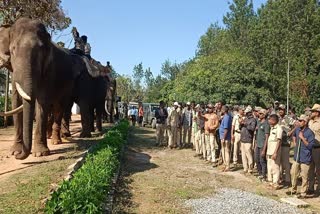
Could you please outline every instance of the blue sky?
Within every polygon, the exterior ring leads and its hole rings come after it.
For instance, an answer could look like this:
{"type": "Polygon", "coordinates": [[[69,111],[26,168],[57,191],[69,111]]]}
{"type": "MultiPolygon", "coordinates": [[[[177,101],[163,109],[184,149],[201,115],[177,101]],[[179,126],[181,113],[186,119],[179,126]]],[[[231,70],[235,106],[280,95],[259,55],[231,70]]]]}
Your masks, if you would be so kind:
{"type": "MultiPolygon", "coordinates": [[[[132,75],[132,70],[135,65],[142,61],[144,68],[150,67],[154,75],[159,74],[163,62],[167,59],[179,63],[193,57],[195,53],[200,36],[204,34],[211,23],[217,22],[222,25],[222,20],[223,16],[228,10],[229,5],[227,0],[165,0],[158,1],[146,0],[114,0],[110,1],[102,0],[62,0],[62,5],[67,14],[72,20],[72,26],[76,26],[81,35],[87,35],[92,48],[92,56],[104,64],[109,60],[118,73],[123,74],[132,75]]],[[[62,36],[57,40],[60,33],[52,40],[65,42],[68,47],[72,35],[62,36]]],[[[258,7],[267,0],[253,0],[254,6],[258,7]]],[[[71,29],[67,29],[62,35],[69,33],[71,29]]]]}

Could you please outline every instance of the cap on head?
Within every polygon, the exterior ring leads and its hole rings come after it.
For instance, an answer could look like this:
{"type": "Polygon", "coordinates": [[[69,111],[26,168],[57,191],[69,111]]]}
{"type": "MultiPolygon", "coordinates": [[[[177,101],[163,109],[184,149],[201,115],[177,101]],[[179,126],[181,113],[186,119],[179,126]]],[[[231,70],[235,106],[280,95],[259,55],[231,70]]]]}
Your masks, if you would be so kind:
{"type": "Polygon", "coordinates": [[[314,104],[314,105],[311,110],[312,111],[316,111],[320,112],[320,105],[318,104],[314,104]]]}
{"type": "Polygon", "coordinates": [[[257,106],[254,108],[254,112],[255,111],[259,112],[262,108],[262,107],[257,106]]]}
{"type": "Polygon", "coordinates": [[[303,121],[308,122],[309,120],[309,116],[308,116],[304,114],[302,114],[298,119],[299,121],[303,121]]]}
{"type": "Polygon", "coordinates": [[[187,102],[186,105],[189,106],[192,104],[189,102],[187,102]]]}
{"type": "Polygon", "coordinates": [[[247,113],[252,112],[252,110],[251,106],[248,106],[245,110],[244,112],[247,113]]]}
{"type": "Polygon", "coordinates": [[[174,105],[175,106],[179,106],[179,103],[178,102],[174,102],[173,106],[174,105]]]}
{"type": "Polygon", "coordinates": [[[279,101],[275,101],[274,104],[279,104],[279,101]]]}
{"type": "Polygon", "coordinates": [[[196,109],[199,108],[200,108],[200,104],[197,104],[195,107],[196,109]]]}
{"type": "Polygon", "coordinates": [[[260,114],[266,115],[267,114],[267,110],[266,109],[262,109],[259,111],[259,115],[260,114]]]}
{"type": "Polygon", "coordinates": [[[285,110],[286,108],[286,106],[284,104],[280,104],[279,107],[279,109],[285,110]]]}

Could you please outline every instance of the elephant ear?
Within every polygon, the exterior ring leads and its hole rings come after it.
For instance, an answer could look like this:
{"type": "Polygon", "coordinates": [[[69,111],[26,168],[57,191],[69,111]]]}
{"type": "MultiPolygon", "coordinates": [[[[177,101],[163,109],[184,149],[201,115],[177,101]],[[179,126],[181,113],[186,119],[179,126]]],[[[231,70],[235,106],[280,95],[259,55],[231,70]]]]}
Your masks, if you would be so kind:
{"type": "Polygon", "coordinates": [[[72,68],[73,78],[76,78],[81,75],[82,72],[84,72],[84,68],[86,68],[86,64],[85,66],[84,62],[80,56],[76,55],[73,55],[71,56],[72,60],[72,68]]]}
{"type": "Polygon", "coordinates": [[[5,67],[11,67],[10,58],[10,48],[9,50],[10,42],[10,26],[5,25],[0,27],[0,68],[5,67]]]}

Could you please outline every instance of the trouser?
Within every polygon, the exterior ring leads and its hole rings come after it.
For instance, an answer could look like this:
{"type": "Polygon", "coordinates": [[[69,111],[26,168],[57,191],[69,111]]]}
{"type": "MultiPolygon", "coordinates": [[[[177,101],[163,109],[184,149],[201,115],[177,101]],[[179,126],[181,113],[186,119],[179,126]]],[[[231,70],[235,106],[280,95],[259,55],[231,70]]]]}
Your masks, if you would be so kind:
{"type": "Polygon", "coordinates": [[[263,148],[256,147],[255,152],[255,159],[257,167],[257,168],[259,175],[264,177],[265,178],[267,174],[267,162],[266,157],[262,157],[261,154],[261,152],[263,148]]]}
{"type": "Polygon", "coordinates": [[[181,142],[182,138],[181,140],[182,130],[180,126],[178,129],[177,127],[177,131],[176,144],[177,146],[181,146],[181,142]]]}
{"type": "Polygon", "coordinates": [[[221,144],[223,164],[224,164],[226,168],[230,168],[230,146],[231,142],[226,140],[225,141],[221,140],[221,144]]]}
{"type": "Polygon", "coordinates": [[[216,141],[215,134],[213,133],[207,133],[209,134],[205,134],[206,150],[206,157],[208,161],[216,162],[216,160],[215,145],[216,141]]]}
{"type": "Polygon", "coordinates": [[[281,149],[281,163],[280,167],[281,178],[283,175],[285,171],[285,175],[283,180],[286,182],[290,183],[291,178],[290,173],[290,164],[289,160],[290,156],[290,147],[288,146],[282,146],[281,149]]]}
{"type": "Polygon", "coordinates": [[[312,158],[313,160],[310,166],[309,181],[309,188],[310,190],[314,190],[315,180],[315,176],[317,179],[318,184],[317,187],[317,191],[319,191],[320,189],[320,148],[313,148],[312,153],[312,158]]]}
{"type": "Polygon", "coordinates": [[[299,174],[299,172],[302,178],[301,192],[302,193],[300,194],[305,196],[307,192],[308,186],[308,176],[310,169],[310,165],[305,164],[301,163],[296,163],[298,162],[294,161],[291,170],[292,186],[292,190],[295,191],[297,190],[297,182],[299,174]]]}
{"type": "Polygon", "coordinates": [[[267,165],[268,177],[268,181],[274,183],[272,184],[278,185],[280,178],[280,164],[281,160],[280,153],[279,151],[276,160],[274,160],[272,159],[272,155],[267,155],[267,165]]]}
{"type": "Polygon", "coordinates": [[[193,145],[194,150],[195,148],[195,141],[198,130],[196,129],[198,128],[192,127],[191,136],[191,142],[193,145]]]}
{"type": "Polygon", "coordinates": [[[162,145],[163,143],[164,135],[165,125],[163,124],[156,124],[156,141],[158,145],[162,145]]]}
{"type": "Polygon", "coordinates": [[[190,145],[191,143],[191,135],[192,127],[188,126],[183,126],[183,145],[190,145]]]}
{"type": "Polygon", "coordinates": [[[177,127],[171,126],[170,130],[169,128],[168,131],[169,138],[168,142],[168,146],[172,148],[175,147],[176,147],[177,139],[177,127]]]}
{"type": "Polygon", "coordinates": [[[132,125],[133,126],[135,126],[136,122],[136,116],[135,115],[131,115],[130,117],[132,125]]]}
{"type": "Polygon", "coordinates": [[[240,147],[240,135],[241,137],[240,133],[236,132],[234,134],[233,152],[233,161],[234,163],[238,163],[238,159],[240,147]]]}
{"type": "Polygon", "coordinates": [[[195,134],[194,140],[194,144],[193,142],[196,152],[196,154],[202,154],[202,141],[201,143],[202,139],[201,140],[202,136],[201,130],[198,130],[195,134]]]}
{"type": "Polygon", "coordinates": [[[245,172],[252,172],[253,166],[252,148],[252,143],[249,143],[241,142],[241,151],[243,167],[245,172]]]}
{"type": "Polygon", "coordinates": [[[217,146],[217,152],[216,150],[218,158],[220,158],[221,146],[221,142],[220,137],[219,130],[218,128],[215,134],[215,137],[216,141],[215,139],[217,146]]]}

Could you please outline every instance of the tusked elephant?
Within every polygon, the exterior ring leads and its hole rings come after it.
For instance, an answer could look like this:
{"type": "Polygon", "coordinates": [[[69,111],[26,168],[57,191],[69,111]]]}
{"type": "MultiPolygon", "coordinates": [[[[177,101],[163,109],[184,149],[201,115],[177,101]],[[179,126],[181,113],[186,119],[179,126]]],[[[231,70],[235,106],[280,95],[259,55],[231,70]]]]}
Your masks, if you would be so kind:
{"type": "Polygon", "coordinates": [[[79,137],[91,137],[91,134],[94,130],[94,118],[96,118],[96,127],[98,131],[102,131],[102,117],[104,110],[105,103],[105,99],[107,92],[107,88],[109,87],[111,78],[109,74],[110,72],[110,66],[103,67],[101,64],[99,70],[90,73],[87,69],[85,73],[84,73],[76,80],[72,98],[69,103],[69,105],[64,115],[64,119],[62,127],[62,136],[66,137],[70,136],[69,127],[69,120],[71,112],[71,108],[74,102],[78,104],[80,108],[81,117],[81,121],[84,120],[88,122],[82,122],[82,131],[79,137]]]}
{"type": "Polygon", "coordinates": [[[114,121],[115,114],[118,112],[115,110],[116,106],[116,90],[117,84],[116,79],[112,78],[110,80],[110,83],[107,88],[107,91],[105,99],[105,108],[106,118],[108,122],[113,123],[114,121]]]}
{"type": "Polygon", "coordinates": [[[67,104],[72,94],[76,77],[79,77],[85,68],[80,57],[75,57],[68,52],[60,48],[51,42],[51,38],[45,27],[41,22],[27,18],[20,18],[11,26],[4,26],[0,28],[0,57],[1,67],[5,66],[12,69],[12,85],[13,89],[12,96],[12,111],[0,114],[3,115],[13,115],[15,128],[15,139],[11,150],[17,159],[24,159],[28,157],[31,152],[32,146],[33,122],[35,110],[36,112],[36,126],[34,136],[33,155],[37,157],[50,154],[50,152],[47,146],[47,140],[46,136],[48,115],[49,110],[52,108],[54,119],[52,141],[61,141],[60,134],[60,127],[63,114],[66,110],[67,104]]]}

